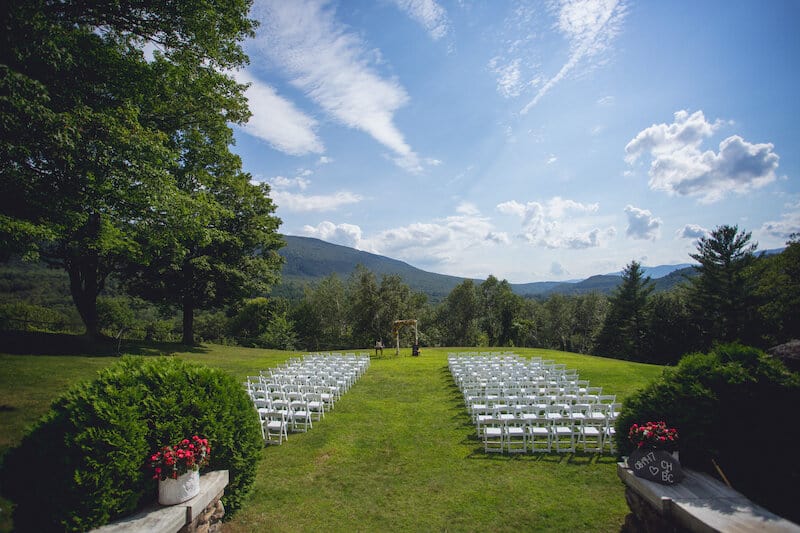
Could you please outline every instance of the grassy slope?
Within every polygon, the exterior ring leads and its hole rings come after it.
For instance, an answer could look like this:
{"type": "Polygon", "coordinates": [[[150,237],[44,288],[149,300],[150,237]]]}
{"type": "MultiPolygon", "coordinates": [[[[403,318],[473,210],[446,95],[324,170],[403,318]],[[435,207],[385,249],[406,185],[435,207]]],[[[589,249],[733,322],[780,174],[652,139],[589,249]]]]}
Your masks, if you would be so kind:
{"type": "MultiPolygon", "coordinates": [[[[618,531],[627,512],[622,486],[616,477],[614,457],[577,454],[512,457],[485,456],[465,411],[462,399],[447,370],[447,349],[426,349],[421,357],[387,357],[373,360],[370,370],[319,424],[306,434],[292,434],[284,445],[265,448],[254,490],[244,508],[226,526],[226,531],[353,531],[475,530],[618,531]]],[[[19,442],[25,426],[47,410],[50,401],[77,380],[90,379],[97,370],[116,361],[112,358],[21,356],[0,355],[0,451],[19,442]]],[[[520,349],[518,354],[552,359],[579,370],[581,377],[622,398],[658,374],[661,367],[549,351],[520,349]]],[[[217,346],[207,346],[202,350],[177,355],[222,368],[242,379],[247,375],[279,364],[296,353],[217,346]]]]}

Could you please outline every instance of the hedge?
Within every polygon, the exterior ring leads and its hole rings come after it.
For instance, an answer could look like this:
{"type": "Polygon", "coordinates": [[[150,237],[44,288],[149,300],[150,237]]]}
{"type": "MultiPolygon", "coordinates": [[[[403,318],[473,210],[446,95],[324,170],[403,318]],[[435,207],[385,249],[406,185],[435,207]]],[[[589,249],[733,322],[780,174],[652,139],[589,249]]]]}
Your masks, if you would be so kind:
{"type": "Polygon", "coordinates": [[[777,513],[796,521],[800,518],[795,496],[800,477],[800,463],[791,459],[800,437],[800,424],[796,423],[796,410],[800,403],[800,376],[790,371],[779,361],[770,357],[760,350],[736,344],[719,345],[707,354],[697,353],[684,356],[676,367],[665,369],[661,376],[640,391],[625,400],[616,425],[617,445],[622,455],[628,455],[633,448],[626,438],[632,423],[664,421],[679,432],[678,446],[682,465],[718,476],[717,465],[733,487],[755,501],[777,513]]]}
{"type": "Polygon", "coordinates": [[[208,438],[213,448],[209,470],[226,469],[230,471],[230,481],[223,500],[228,518],[235,513],[254,481],[257,464],[263,445],[258,418],[246,393],[236,379],[222,371],[170,357],[147,358],[128,356],[100,373],[95,381],[78,385],[53,402],[51,409],[23,439],[20,445],[6,453],[0,476],[3,495],[17,504],[13,515],[15,528],[21,531],[81,531],[94,528],[129,514],[157,498],[157,484],[145,464],[150,455],[165,445],[170,445],[195,434],[208,438]]]}

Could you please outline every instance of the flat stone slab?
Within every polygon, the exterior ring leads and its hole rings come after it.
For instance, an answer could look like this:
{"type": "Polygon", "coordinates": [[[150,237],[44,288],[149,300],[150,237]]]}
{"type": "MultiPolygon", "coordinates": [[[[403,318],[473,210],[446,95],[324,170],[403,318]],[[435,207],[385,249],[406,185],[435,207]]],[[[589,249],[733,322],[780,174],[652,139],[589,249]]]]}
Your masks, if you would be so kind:
{"type": "Polygon", "coordinates": [[[192,522],[211,502],[223,492],[229,481],[229,474],[228,470],[211,471],[201,476],[200,491],[197,496],[185,502],[170,506],[163,506],[159,504],[154,504],[147,507],[135,514],[93,530],[93,533],[132,533],[137,532],[160,533],[175,533],[187,524],[192,522]]]}
{"type": "Polygon", "coordinates": [[[617,473],[622,482],[651,504],[654,509],[664,516],[674,518],[676,522],[692,531],[706,533],[714,532],[741,533],[757,531],[761,533],[800,533],[800,526],[759,506],[740,493],[706,474],[688,469],[684,469],[685,477],[682,482],[674,485],[664,485],[637,477],[625,463],[618,463],[617,473]]]}

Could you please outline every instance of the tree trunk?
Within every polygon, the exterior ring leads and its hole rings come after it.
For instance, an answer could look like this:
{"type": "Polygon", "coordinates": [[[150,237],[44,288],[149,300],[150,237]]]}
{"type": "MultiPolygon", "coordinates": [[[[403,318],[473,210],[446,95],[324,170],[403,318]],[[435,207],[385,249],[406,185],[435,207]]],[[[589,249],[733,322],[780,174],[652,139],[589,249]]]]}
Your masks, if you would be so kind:
{"type": "Polygon", "coordinates": [[[65,268],[70,278],[70,293],[86,329],[85,334],[92,339],[100,338],[100,328],[97,310],[97,296],[103,284],[98,275],[98,259],[95,255],[80,257],[65,260],[65,268]]]}
{"type": "Polygon", "coordinates": [[[182,328],[182,343],[186,345],[194,345],[193,330],[193,322],[194,300],[190,292],[184,295],[183,303],[182,328]]]}
{"type": "Polygon", "coordinates": [[[90,214],[82,231],[82,238],[76,250],[68,248],[63,256],[63,265],[69,276],[70,282],[70,290],[73,300],[86,328],[85,334],[92,339],[100,338],[100,327],[97,309],[97,296],[104,287],[104,283],[108,273],[101,268],[99,255],[92,245],[97,243],[100,234],[101,218],[98,213],[90,214]]]}
{"type": "Polygon", "coordinates": [[[183,272],[184,286],[182,306],[183,319],[182,326],[182,343],[186,345],[194,345],[193,328],[193,315],[195,306],[195,302],[193,290],[194,283],[193,266],[189,259],[183,264],[183,272]]]}

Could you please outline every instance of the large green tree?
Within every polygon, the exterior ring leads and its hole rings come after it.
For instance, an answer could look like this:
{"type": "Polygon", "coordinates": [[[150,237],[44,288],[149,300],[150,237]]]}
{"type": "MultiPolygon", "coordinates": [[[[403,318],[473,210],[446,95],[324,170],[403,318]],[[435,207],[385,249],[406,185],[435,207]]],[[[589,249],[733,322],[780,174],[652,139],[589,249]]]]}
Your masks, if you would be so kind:
{"type": "Polygon", "coordinates": [[[576,296],[576,301],[574,307],[574,314],[572,342],[572,350],[584,354],[592,353],[595,341],[603,325],[607,313],[608,305],[608,299],[596,291],[585,295],[576,296]]]}
{"type": "Polygon", "coordinates": [[[756,271],[758,279],[757,294],[759,298],[759,313],[764,329],[764,335],[770,343],[780,343],[800,338],[800,234],[792,234],[785,250],[780,254],[762,259],[756,271]]]}
{"type": "Polygon", "coordinates": [[[655,363],[666,364],[676,363],[683,355],[697,350],[702,346],[700,342],[700,329],[693,318],[685,288],[681,286],[668,291],[656,293],[649,298],[646,310],[646,323],[644,345],[644,358],[655,363]]]}
{"type": "Polygon", "coordinates": [[[598,336],[596,352],[599,354],[626,359],[642,359],[644,354],[644,339],[646,332],[646,309],[648,298],[654,287],[650,277],[645,275],[640,263],[633,261],[624,268],[622,275],[622,281],[609,298],[609,308],[602,328],[598,336]]]}
{"type": "Polygon", "coordinates": [[[697,244],[697,253],[689,255],[700,264],[695,269],[698,274],[690,279],[691,288],[690,292],[693,309],[697,320],[702,325],[706,343],[709,345],[715,341],[729,342],[739,340],[746,342],[757,341],[757,330],[754,326],[756,305],[755,299],[756,281],[751,270],[755,260],[756,243],[751,243],[751,233],[740,231],[737,226],[722,225],[716,228],[707,236],[700,239],[697,244]]]}
{"type": "Polygon", "coordinates": [[[318,349],[326,349],[343,348],[350,345],[350,337],[352,329],[348,319],[349,308],[345,285],[337,275],[333,273],[320,281],[311,289],[306,292],[305,299],[306,304],[300,307],[310,315],[309,317],[299,316],[294,319],[300,324],[308,323],[309,319],[315,321],[314,329],[316,336],[313,340],[318,349]]]}
{"type": "Polygon", "coordinates": [[[477,288],[480,297],[481,309],[480,327],[487,336],[491,346],[508,346],[512,339],[514,318],[519,313],[521,306],[521,298],[514,294],[507,280],[499,281],[495,276],[491,275],[477,288]]]}
{"type": "Polygon", "coordinates": [[[449,294],[438,308],[437,317],[443,344],[447,346],[475,346],[477,343],[479,330],[478,326],[479,312],[479,298],[477,290],[473,281],[468,279],[457,285],[449,294]]]}
{"type": "Polygon", "coordinates": [[[571,350],[571,341],[575,323],[575,315],[574,310],[575,304],[575,300],[564,294],[554,293],[544,303],[542,307],[543,313],[542,341],[546,346],[565,351],[571,350]]]}
{"type": "MultiPolygon", "coordinates": [[[[68,272],[72,297],[90,335],[98,334],[96,300],[109,274],[132,259],[143,260],[142,237],[167,221],[180,220],[180,215],[166,216],[174,208],[188,203],[173,171],[181,166],[182,151],[174,144],[176,125],[165,119],[165,109],[188,114],[187,104],[199,95],[179,91],[161,92],[168,75],[174,77],[176,65],[185,73],[195,69],[231,69],[242,65],[247,60],[238,42],[251,33],[255,22],[247,18],[249,0],[188,0],[184,2],[64,2],[53,0],[8,0],[1,11],[3,32],[0,36],[0,237],[2,254],[21,253],[28,259],[42,258],[68,272]],[[148,44],[162,49],[161,60],[148,61],[141,50],[148,44]]],[[[217,94],[212,86],[203,93],[212,102],[217,94]]],[[[230,79],[226,88],[240,91],[230,79]]]]}
{"type": "Polygon", "coordinates": [[[348,308],[349,320],[352,327],[354,345],[365,347],[372,346],[376,340],[383,338],[385,344],[388,344],[386,336],[387,332],[386,328],[382,328],[380,322],[381,304],[378,284],[375,274],[364,266],[359,264],[350,276],[347,289],[348,293],[348,308]]]}

